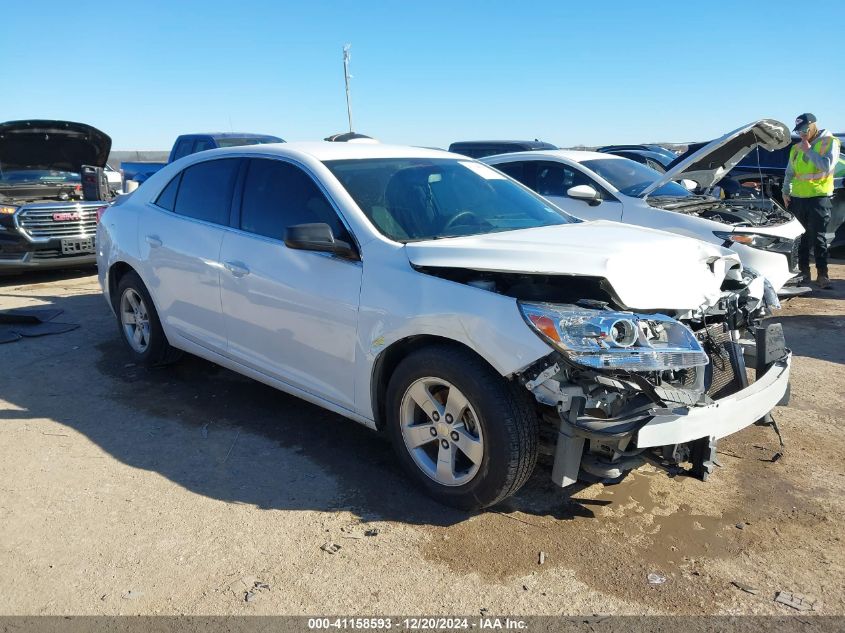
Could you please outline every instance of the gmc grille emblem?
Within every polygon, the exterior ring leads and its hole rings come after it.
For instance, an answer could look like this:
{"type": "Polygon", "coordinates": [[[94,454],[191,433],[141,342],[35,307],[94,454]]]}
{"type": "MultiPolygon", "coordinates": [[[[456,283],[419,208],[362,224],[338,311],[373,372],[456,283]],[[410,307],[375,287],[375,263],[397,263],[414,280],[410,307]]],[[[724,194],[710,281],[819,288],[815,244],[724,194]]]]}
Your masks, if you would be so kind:
{"type": "Polygon", "coordinates": [[[52,216],[53,221],[67,221],[82,220],[82,215],[78,212],[62,212],[58,213],[54,213],[52,216]]]}

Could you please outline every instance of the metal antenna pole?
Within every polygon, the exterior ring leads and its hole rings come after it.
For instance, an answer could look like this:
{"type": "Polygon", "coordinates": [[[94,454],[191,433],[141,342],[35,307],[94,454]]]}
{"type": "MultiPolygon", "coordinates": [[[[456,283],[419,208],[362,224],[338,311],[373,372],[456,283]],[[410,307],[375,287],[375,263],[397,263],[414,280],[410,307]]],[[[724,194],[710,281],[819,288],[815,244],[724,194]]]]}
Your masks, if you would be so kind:
{"type": "Polygon", "coordinates": [[[343,60],[346,95],[347,108],[349,128],[349,132],[352,133],[353,131],[352,117],[350,95],[350,88],[349,81],[351,77],[349,73],[349,65],[351,44],[345,44],[343,48],[343,60]]]}

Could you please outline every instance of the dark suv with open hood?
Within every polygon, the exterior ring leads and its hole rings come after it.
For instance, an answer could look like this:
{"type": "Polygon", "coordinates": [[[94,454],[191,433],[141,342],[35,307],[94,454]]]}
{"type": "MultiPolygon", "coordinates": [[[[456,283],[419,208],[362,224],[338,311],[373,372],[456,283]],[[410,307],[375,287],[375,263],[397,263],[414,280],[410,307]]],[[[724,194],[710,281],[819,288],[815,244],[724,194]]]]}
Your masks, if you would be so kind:
{"type": "Polygon", "coordinates": [[[102,199],[83,199],[82,166],[104,167],[111,148],[111,138],[96,128],[81,123],[47,120],[10,121],[0,124],[0,272],[87,265],[95,264],[95,237],[98,212],[108,201],[102,199]]]}

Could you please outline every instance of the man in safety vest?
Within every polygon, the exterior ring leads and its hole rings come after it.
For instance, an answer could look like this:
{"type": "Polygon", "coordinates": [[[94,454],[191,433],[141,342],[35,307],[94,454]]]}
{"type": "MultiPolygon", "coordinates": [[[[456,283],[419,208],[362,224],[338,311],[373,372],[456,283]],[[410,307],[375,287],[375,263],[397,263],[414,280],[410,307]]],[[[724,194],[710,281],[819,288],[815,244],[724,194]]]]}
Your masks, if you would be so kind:
{"type": "Polygon", "coordinates": [[[831,214],[832,204],[831,200],[834,190],[834,173],[840,154],[840,141],[828,131],[818,129],[815,115],[806,112],[797,118],[794,130],[801,137],[801,141],[792,146],[782,188],[784,203],[806,229],[802,237],[799,252],[799,266],[806,280],[810,281],[809,250],[812,243],[817,271],[817,285],[823,289],[831,288],[828,272],[828,242],[827,229],[831,214]]]}

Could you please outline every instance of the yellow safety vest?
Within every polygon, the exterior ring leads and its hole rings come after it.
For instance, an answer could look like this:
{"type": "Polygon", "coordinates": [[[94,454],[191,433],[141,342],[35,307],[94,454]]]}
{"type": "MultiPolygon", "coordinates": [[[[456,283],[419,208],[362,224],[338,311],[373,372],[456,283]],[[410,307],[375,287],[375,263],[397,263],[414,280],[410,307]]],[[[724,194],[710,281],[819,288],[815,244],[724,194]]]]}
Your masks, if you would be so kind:
{"type": "MultiPolygon", "coordinates": [[[[834,173],[835,165],[831,165],[830,170],[826,172],[818,171],[817,167],[807,159],[803,152],[798,151],[794,144],[790,151],[790,162],[793,168],[794,174],[791,186],[791,195],[800,198],[831,196],[834,190],[834,173]]],[[[827,136],[816,140],[810,147],[819,154],[823,155],[829,151],[833,142],[839,143],[838,139],[832,136],[827,136]]]]}

